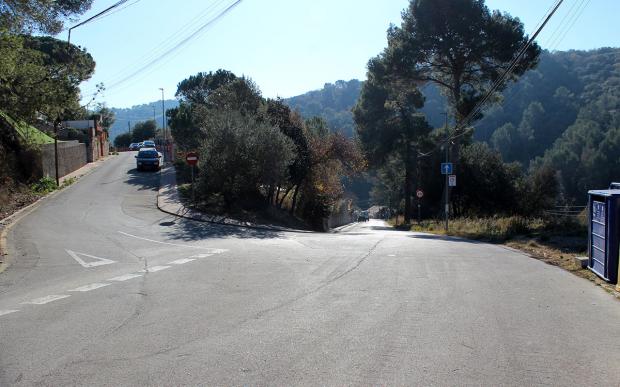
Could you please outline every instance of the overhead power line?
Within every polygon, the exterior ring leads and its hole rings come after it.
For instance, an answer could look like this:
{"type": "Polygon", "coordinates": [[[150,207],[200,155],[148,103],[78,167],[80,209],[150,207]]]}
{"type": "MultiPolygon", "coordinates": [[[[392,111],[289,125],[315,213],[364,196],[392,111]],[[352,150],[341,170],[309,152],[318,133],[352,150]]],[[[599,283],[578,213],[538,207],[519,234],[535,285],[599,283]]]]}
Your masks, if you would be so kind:
{"type": "Polygon", "coordinates": [[[130,0],[120,0],[111,6],[107,8],[93,16],[69,28],[69,36],[71,32],[71,30],[89,23],[97,19],[102,17],[114,9],[124,4],[130,0]]]}
{"type": "Polygon", "coordinates": [[[225,8],[215,16],[204,23],[190,34],[162,53],[150,60],[145,64],[134,70],[127,75],[113,82],[109,85],[106,85],[106,89],[111,89],[119,86],[139,75],[152,66],[158,63],[190,42],[223,17],[239,4],[243,1],[241,0],[236,0],[225,8]]]}
{"type": "MultiPolygon", "coordinates": [[[[210,15],[213,11],[217,10],[219,6],[229,0],[216,0],[200,12],[192,19],[184,23],[183,27],[178,30],[149,50],[143,55],[141,55],[140,60],[123,68],[111,77],[102,82],[106,85],[110,85],[115,83],[135,71],[135,69],[143,66],[151,61],[161,55],[171,47],[177,44],[180,38],[187,35],[188,32],[193,31],[199,26],[203,24],[205,19],[211,17],[210,15]]],[[[82,92],[86,95],[95,93],[95,87],[82,92]]]]}

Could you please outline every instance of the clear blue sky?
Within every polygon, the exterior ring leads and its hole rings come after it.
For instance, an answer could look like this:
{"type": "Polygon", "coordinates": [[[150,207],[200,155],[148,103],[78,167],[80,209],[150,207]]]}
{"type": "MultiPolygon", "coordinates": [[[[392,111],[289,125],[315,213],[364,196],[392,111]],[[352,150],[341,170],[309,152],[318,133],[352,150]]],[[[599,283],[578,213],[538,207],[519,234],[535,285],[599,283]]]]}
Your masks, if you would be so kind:
{"type": "MultiPolygon", "coordinates": [[[[74,30],[72,34],[72,42],[87,48],[97,62],[96,72],[92,80],[83,84],[85,101],[96,83],[102,82],[109,88],[98,100],[112,107],[128,107],[161,99],[160,87],[165,88],[165,98],[172,98],[178,82],[192,74],[224,68],[251,77],[258,85],[266,97],[289,97],[322,87],[324,83],[355,78],[364,79],[367,60],[381,51],[386,43],[386,30],[390,23],[400,24],[400,12],[407,6],[409,0],[244,0],[230,12],[187,44],[131,79],[115,86],[115,81],[122,80],[190,34],[234,1],[232,0],[129,0],[128,7],[99,20],[74,30]]],[[[585,49],[620,46],[620,37],[617,18],[620,13],[620,0],[565,0],[563,5],[537,40],[544,48],[552,50],[585,49]]],[[[523,21],[529,35],[555,0],[486,0],[489,7],[507,12],[523,21]]],[[[95,0],[92,9],[81,20],[113,4],[117,0],[95,0]]],[[[58,38],[67,38],[63,32],[58,38]]]]}

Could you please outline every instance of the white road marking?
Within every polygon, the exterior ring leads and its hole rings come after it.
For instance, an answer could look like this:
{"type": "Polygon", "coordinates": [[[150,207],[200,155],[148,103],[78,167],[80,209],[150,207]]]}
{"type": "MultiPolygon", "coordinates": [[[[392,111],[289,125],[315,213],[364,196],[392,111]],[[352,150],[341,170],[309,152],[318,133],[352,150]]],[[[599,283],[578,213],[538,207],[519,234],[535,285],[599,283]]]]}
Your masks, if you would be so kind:
{"type": "Polygon", "coordinates": [[[70,295],[51,295],[47,296],[31,300],[26,302],[22,302],[21,304],[22,304],[43,305],[54,301],[70,297],[70,295]]]}
{"type": "Polygon", "coordinates": [[[209,257],[215,254],[198,254],[196,255],[191,256],[188,258],[195,258],[200,259],[209,257]]]}
{"type": "Polygon", "coordinates": [[[118,233],[130,237],[151,242],[156,243],[174,246],[181,247],[198,249],[205,250],[209,250],[211,253],[216,254],[222,253],[228,250],[223,249],[216,249],[204,247],[190,245],[182,244],[178,244],[166,242],[158,241],[142,237],[137,236],[120,231],[118,231],[118,233]]]}
{"type": "Polygon", "coordinates": [[[141,277],[144,275],[140,274],[127,274],[123,275],[115,277],[108,279],[108,281],[115,281],[120,282],[129,280],[135,278],[141,277]]]}
{"type": "Polygon", "coordinates": [[[108,283],[94,283],[88,285],[82,286],[71,290],[69,291],[76,292],[85,292],[101,288],[112,284],[108,283]]]}
{"type": "Polygon", "coordinates": [[[171,266],[154,266],[140,271],[145,273],[148,272],[155,272],[171,268],[171,266]]]}
{"type": "Polygon", "coordinates": [[[102,258],[87,254],[75,252],[71,250],[65,250],[70,256],[84,267],[88,268],[95,267],[115,263],[117,262],[109,259],[102,258]],[[80,255],[91,258],[97,260],[94,262],[87,262],[81,259],[79,256],[80,255]]]}
{"type": "Polygon", "coordinates": [[[1,316],[13,313],[20,311],[18,310],[0,310],[0,316],[1,316]]]}
{"type": "Polygon", "coordinates": [[[179,259],[168,263],[171,264],[179,265],[194,261],[197,259],[189,258],[185,258],[183,259],[179,259]]]}
{"type": "Polygon", "coordinates": [[[396,255],[394,254],[390,254],[387,256],[392,257],[396,257],[396,255]]]}

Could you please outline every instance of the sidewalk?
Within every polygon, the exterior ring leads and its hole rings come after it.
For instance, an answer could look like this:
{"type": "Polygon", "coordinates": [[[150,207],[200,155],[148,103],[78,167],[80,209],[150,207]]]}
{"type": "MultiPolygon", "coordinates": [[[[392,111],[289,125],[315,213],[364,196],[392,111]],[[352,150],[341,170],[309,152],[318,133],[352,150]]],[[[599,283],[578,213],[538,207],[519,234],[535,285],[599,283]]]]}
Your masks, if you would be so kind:
{"type": "Polygon", "coordinates": [[[274,225],[263,224],[241,221],[223,216],[211,215],[200,212],[187,207],[183,204],[178,192],[176,178],[176,172],[173,165],[161,169],[160,178],[160,186],[157,198],[157,208],[163,212],[176,216],[197,221],[233,226],[274,231],[304,233],[308,233],[311,231],[288,228],[274,225]]]}

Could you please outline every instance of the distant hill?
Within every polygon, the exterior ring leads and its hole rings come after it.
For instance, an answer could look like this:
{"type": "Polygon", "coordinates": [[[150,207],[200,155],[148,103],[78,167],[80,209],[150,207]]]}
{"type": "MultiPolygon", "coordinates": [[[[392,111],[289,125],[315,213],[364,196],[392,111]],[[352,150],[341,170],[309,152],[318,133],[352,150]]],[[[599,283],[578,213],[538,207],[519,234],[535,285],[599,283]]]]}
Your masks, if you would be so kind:
{"type": "MultiPolygon", "coordinates": [[[[298,110],[304,118],[319,116],[325,119],[331,129],[352,138],[355,132],[355,127],[351,110],[357,102],[363,83],[364,82],[355,79],[347,81],[340,80],[333,83],[326,83],[322,89],[311,91],[301,95],[285,99],[286,103],[294,110],[298,110]]],[[[437,127],[442,125],[444,106],[444,100],[436,87],[428,86],[423,89],[426,99],[425,105],[422,110],[431,124],[437,127]]]]}
{"type": "Polygon", "coordinates": [[[308,92],[298,96],[285,99],[285,101],[293,110],[297,110],[305,118],[316,116],[324,118],[332,130],[340,132],[349,137],[353,136],[354,126],[351,110],[355,104],[359,96],[362,84],[361,81],[353,79],[349,81],[340,80],[333,83],[326,83],[322,89],[308,92]]]}
{"type": "MultiPolygon", "coordinates": [[[[110,108],[115,114],[115,121],[110,130],[110,138],[113,140],[117,135],[128,131],[128,122],[133,127],[137,122],[156,119],[159,128],[162,124],[162,105],[161,100],[150,103],[132,106],[131,108],[110,108]]],[[[165,108],[168,109],[173,108],[178,106],[178,102],[175,98],[169,100],[165,100],[165,108]]]]}

